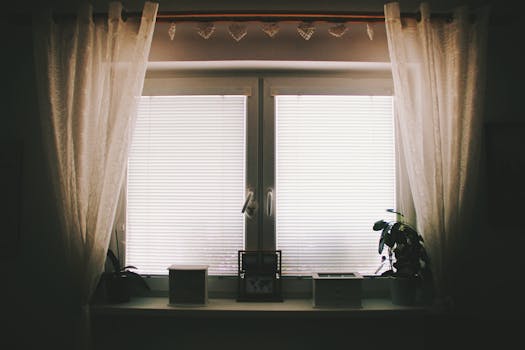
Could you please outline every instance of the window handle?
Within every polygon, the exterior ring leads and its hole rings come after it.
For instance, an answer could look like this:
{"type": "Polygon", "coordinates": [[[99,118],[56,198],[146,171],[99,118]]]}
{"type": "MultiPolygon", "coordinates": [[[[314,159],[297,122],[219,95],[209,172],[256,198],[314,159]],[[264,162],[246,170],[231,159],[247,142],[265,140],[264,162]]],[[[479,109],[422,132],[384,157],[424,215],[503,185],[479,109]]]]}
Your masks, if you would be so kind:
{"type": "Polygon", "coordinates": [[[267,207],[266,205],[267,212],[267,216],[272,216],[273,212],[273,207],[272,209],[273,203],[273,190],[271,189],[269,189],[267,193],[267,207]]]}
{"type": "Polygon", "coordinates": [[[242,213],[246,215],[250,219],[254,217],[257,209],[257,203],[254,199],[254,192],[251,190],[249,190],[241,212],[242,213]]]}
{"type": "Polygon", "coordinates": [[[246,199],[242,208],[241,213],[245,213],[246,209],[247,209],[248,205],[251,201],[253,196],[253,192],[251,191],[249,191],[247,195],[246,199]]]}

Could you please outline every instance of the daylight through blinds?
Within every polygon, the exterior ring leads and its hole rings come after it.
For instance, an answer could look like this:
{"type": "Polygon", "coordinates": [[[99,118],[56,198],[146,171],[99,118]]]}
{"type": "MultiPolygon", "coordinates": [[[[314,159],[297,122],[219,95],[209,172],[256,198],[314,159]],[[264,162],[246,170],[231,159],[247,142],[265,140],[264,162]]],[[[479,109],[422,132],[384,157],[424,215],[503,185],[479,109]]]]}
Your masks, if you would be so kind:
{"type": "Polygon", "coordinates": [[[314,272],[358,272],[371,275],[379,265],[380,257],[377,252],[378,234],[372,230],[373,222],[388,217],[384,209],[395,208],[395,176],[393,114],[392,96],[303,96],[276,96],[276,234],[277,248],[283,250],[283,273],[289,275],[308,275],[314,272]]]}
{"type": "Polygon", "coordinates": [[[244,218],[240,211],[244,198],[246,96],[142,96],[128,164],[126,263],[137,267],[139,273],[166,275],[171,264],[208,264],[210,275],[234,275],[237,270],[237,251],[244,248],[244,218]]]}

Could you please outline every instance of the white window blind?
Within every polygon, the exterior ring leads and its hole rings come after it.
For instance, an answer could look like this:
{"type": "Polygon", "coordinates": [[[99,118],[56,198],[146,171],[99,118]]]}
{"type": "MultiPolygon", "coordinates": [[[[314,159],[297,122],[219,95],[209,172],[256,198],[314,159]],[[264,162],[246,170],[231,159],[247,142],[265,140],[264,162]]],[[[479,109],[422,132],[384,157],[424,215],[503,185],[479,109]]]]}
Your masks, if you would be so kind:
{"type": "Polygon", "coordinates": [[[142,96],[139,106],[138,116],[129,158],[127,190],[127,216],[126,263],[137,267],[139,273],[167,275],[169,266],[173,264],[208,264],[210,275],[232,275],[237,273],[237,251],[244,248],[244,219],[240,209],[244,200],[245,164],[245,138],[246,96],[142,96]]]}
{"type": "Polygon", "coordinates": [[[307,275],[318,271],[374,273],[380,262],[380,257],[377,251],[378,233],[372,230],[373,222],[387,217],[385,209],[395,207],[395,176],[393,114],[392,96],[276,96],[276,234],[277,248],[283,250],[283,273],[289,275],[307,275]]]}

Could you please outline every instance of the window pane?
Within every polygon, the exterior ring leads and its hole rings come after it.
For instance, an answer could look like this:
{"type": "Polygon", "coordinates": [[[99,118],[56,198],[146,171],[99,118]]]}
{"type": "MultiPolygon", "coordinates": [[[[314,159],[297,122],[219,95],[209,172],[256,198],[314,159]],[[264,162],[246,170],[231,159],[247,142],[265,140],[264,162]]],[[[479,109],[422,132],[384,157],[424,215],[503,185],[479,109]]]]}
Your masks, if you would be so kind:
{"type": "Polygon", "coordinates": [[[234,275],[237,271],[237,251],[244,248],[244,218],[240,211],[244,198],[246,96],[143,96],[139,106],[138,117],[129,158],[127,194],[127,227],[126,258],[127,264],[136,266],[141,274],[168,274],[167,268],[173,264],[208,264],[210,275],[234,275]]]}
{"type": "Polygon", "coordinates": [[[373,222],[387,217],[385,209],[395,207],[395,190],[393,108],[392,96],[276,96],[276,234],[277,248],[283,250],[283,273],[289,275],[307,275],[319,271],[374,273],[380,262],[380,257],[377,252],[378,234],[372,230],[373,222]]]}

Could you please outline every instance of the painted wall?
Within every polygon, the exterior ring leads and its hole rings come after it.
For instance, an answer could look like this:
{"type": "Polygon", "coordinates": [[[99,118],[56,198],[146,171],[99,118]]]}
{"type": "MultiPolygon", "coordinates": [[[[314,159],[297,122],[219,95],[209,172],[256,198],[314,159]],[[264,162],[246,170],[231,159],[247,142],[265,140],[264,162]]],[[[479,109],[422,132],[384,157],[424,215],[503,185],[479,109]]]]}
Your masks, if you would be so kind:
{"type": "Polygon", "coordinates": [[[298,23],[283,23],[279,33],[273,38],[268,37],[260,28],[258,23],[248,23],[247,28],[247,35],[238,42],[233,39],[228,32],[228,23],[218,23],[212,37],[206,40],[200,37],[197,32],[195,23],[181,23],[177,26],[177,30],[173,41],[169,40],[168,31],[169,23],[157,23],[151,49],[150,61],[182,61],[247,60],[331,61],[360,61],[385,62],[389,61],[386,39],[385,26],[381,23],[374,25],[374,39],[370,40],[366,31],[366,24],[352,24],[344,35],[339,38],[330,35],[328,31],[334,24],[322,23],[316,24],[316,30],[308,41],[301,38],[296,29],[298,23]]]}

